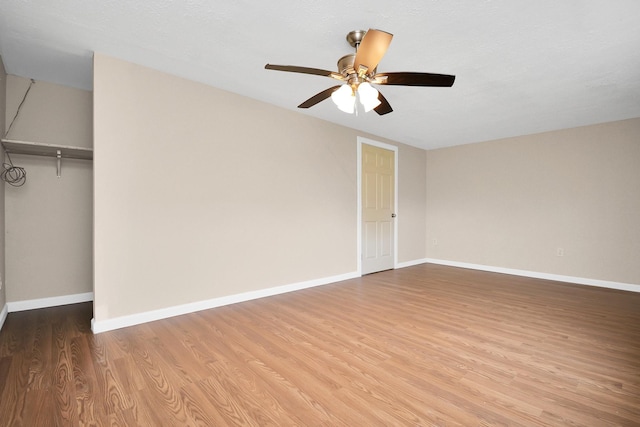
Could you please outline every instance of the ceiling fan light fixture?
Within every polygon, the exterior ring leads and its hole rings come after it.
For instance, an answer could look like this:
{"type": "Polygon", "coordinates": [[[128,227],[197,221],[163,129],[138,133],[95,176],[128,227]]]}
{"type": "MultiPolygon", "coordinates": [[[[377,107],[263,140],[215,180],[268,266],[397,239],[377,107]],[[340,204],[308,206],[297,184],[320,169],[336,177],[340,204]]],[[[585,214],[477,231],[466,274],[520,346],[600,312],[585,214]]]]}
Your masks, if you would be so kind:
{"type": "Polygon", "coordinates": [[[377,107],[381,102],[378,98],[379,93],[369,82],[364,82],[359,85],[358,90],[358,94],[360,102],[363,106],[366,113],[377,107]]]}
{"type": "Polygon", "coordinates": [[[300,104],[298,108],[309,108],[331,97],[333,101],[340,110],[350,114],[358,113],[363,109],[365,113],[373,110],[380,116],[385,115],[393,111],[388,101],[383,94],[377,91],[371,84],[390,86],[451,87],[455,80],[455,76],[451,75],[417,72],[390,72],[378,73],[377,68],[382,58],[385,54],[393,37],[393,34],[380,30],[370,29],[366,31],[360,30],[350,32],[347,36],[347,40],[352,47],[356,48],[356,53],[345,55],[338,60],[338,72],[315,68],[298,66],[266,64],[265,69],[323,76],[331,78],[343,83],[328,88],[314,95],[300,104]],[[356,109],[356,97],[362,106],[356,109]]]}
{"type": "Polygon", "coordinates": [[[345,84],[331,94],[332,100],[341,111],[351,114],[353,114],[355,109],[355,95],[352,88],[349,84],[345,84]]]}

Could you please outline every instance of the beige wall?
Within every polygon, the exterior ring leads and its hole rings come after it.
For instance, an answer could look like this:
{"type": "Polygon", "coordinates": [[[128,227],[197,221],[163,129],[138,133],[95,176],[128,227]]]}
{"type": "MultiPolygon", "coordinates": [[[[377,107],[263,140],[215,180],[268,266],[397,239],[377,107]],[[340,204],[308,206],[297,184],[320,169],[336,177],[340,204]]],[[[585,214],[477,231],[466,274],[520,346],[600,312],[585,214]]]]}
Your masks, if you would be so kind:
{"type": "Polygon", "coordinates": [[[398,240],[398,263],[409,262],[424,259],[426,252],[425,240],[420,237],[426,234],[425,218],[426,214],[426,166],[427,152],[422,149],[401,145],[398,155],[398,178],[399,184],[398,193],[398,217],[399,221],[398,240]]]}
{"type": "MultiPolygon", "coordinates": [[[[7,301],[12,302],[92,292],[92,164],[88,161],[62,159],[61,178],[56,178],[56,162],[53,158],[13,154],[13,163],[26,169],[27,180],[24,186],[15,188],[5,184],[6,222],[6,269],[7,301]]],[[[33,142],[85,147],[92,147],[92,92],[37,81],[32,87],[7,138],[33,142]]],[[[15,115],[29,85],[30,80],[9,75],[7,82],[7,128],[15,115]]]]}
{"type": "Polygon", "coordinates": [[[429,258],[640,285],[640,123],[640,118],[624,121],[442,149],[427,152],[427,254],[429,258]],[[557,248],[563,248],[564,256],[557,256],[557,248]]]}
{"type": "MultiPolygon", "coordinates": [[[[356,180],[357,131],[102,55],[94,55],[94,126],[95,232],[94,314],[96,321],[282,285],[352,273],[357,270],[356,248],[356,180]]],[[[399,182],[400,208],[407,220],[399,225],[400,262],[424,258],[424,245],[411,229],[424,229],[424,186],[417,181],[424,180],[425,157],[416,149],[401,145],[399,150],[400,176],[399,182]]],[[[360,135],[389,143],[369,135],[360,135]]]]}
{"type": "MultiPolygon", "coordinates": [[[[5,308],[6,302],[6,292],[5,285],[6,281],[5,252],[5,194],[5,184],[0,181],[0,284],[0,313],[5,308]]],[[[0,56],[0,134],[4,137],[5,129],[6,90],[6,83],[7,77],[2,59],[0,56]]],[[[4,150],[0,150],[0,161],[4,164],[4,150]]]]}

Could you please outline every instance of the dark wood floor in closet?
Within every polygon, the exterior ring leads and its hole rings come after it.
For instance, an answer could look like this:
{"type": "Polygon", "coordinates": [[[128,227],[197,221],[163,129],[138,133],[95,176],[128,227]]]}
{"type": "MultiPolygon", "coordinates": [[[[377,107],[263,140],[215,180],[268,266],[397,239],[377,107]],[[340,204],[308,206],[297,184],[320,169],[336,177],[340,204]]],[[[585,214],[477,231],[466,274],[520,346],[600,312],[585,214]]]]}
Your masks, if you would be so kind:
{"type": "Polygon", "coordinates": [[[96,335],[90,334],[91,303],[9,314],[0,335],[0,426],[95,425],[147,426],[302,425],[361,426],[417,425],[422,426],[640,426],[640,294],[426,264],[283,295],[232,305],[96,335]]]}

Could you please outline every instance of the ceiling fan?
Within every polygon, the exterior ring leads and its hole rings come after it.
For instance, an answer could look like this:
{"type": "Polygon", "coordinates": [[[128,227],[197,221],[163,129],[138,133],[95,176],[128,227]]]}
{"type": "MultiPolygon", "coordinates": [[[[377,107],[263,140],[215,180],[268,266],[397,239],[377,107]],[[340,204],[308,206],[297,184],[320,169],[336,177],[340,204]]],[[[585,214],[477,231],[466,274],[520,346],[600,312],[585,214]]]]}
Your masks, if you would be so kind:
{"type": "Polygon", "coordinates": [[[434,87],[452,87],[456,76],[450,75],[416,72],[389,72],[377,73],[377,66],[389,47],[393,35],[384,31],[373,29],[367,31],[359,30],[349,32],[346,38],[350,45],[356,49],[356,53],[346,55],[338,60],[338,72],[314,68],[295,66],[266,64],[265,69],[325,76],[345,83],[329,88],[313,96],[300,104],[297,108],[309,108],[330,97],[340,110],[349,113],[356,111],[356,95],[364,108],[365,113],[373,109],[379,115],[387,114],[393,111],[388,101],[372,84],[383,85],[417,86],[434,87]]]}

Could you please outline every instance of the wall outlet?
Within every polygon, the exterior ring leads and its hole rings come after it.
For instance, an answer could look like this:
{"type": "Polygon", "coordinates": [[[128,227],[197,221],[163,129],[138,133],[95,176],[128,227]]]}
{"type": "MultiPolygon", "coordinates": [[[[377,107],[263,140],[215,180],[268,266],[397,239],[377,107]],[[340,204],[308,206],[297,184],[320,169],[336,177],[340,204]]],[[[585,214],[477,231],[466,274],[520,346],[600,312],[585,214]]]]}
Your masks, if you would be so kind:
{"type": "Polygon", "coordinates": [[[437,246],[438,244],[438,240],[439,239],[436,238],[432,239],[432,244],[433,246],[437,246]]]}
{"type": "Polygon", "coordinates": [[[557,256],[562,257],[564,256],[564,249],[559,247],[558,249],[557,247],[556,254],[557,256]]]}

